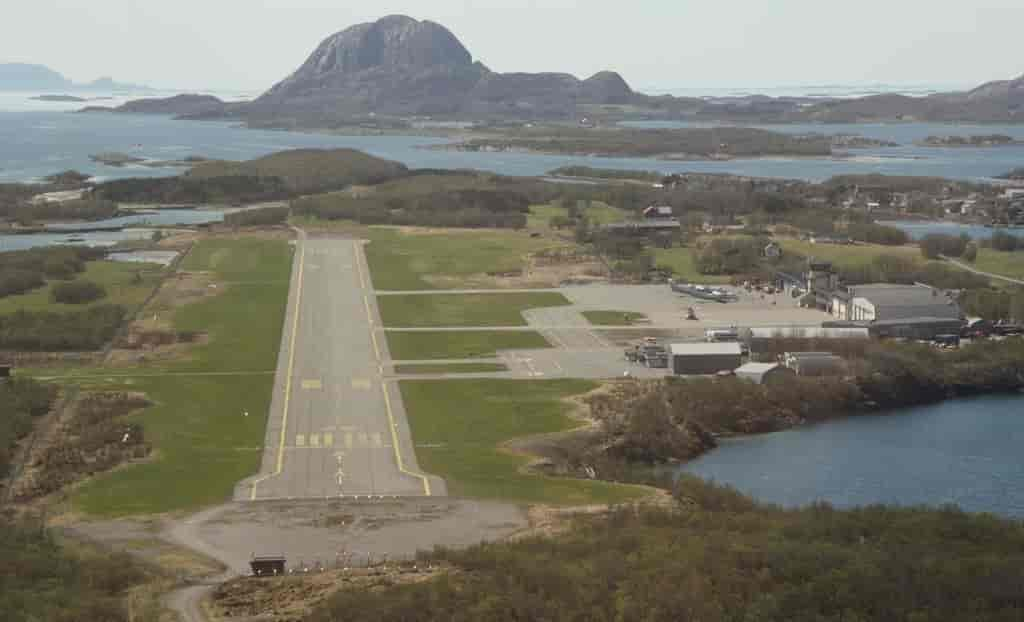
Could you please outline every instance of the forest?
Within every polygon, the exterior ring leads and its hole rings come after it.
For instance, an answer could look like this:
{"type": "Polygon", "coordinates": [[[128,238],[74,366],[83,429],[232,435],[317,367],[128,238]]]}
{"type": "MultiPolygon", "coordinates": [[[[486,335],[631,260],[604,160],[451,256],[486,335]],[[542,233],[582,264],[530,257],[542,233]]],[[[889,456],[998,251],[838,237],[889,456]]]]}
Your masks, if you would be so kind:
{"type": "Polygon", "coordinates": [[[1024,610],[1024,581],[1019,570],[1024,560],[1024,524],[983,515],[969,515],[953,508],[940,509],[871,507],[843,511],[823,503],[795,511],[759,504],[733,490],[684,475],[673,489],[673,506],[661,508],[622,508],[603,516],[581,516],[559,535],[479,545],[462,551],[434,550],[421,558],[450,567],[444,576],[424,583],[338,592],[305,622],[534,621],[611,622],[748,621],[827,622],[990,620],[1019,621],[1024,610]]]}

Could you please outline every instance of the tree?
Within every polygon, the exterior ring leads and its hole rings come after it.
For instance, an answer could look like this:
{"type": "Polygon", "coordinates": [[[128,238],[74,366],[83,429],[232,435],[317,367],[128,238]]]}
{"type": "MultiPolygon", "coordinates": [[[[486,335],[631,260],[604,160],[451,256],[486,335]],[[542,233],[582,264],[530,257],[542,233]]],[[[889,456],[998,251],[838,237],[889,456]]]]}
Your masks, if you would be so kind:
{"type": "Polygon", "coordinates": [[[973,263],[976,261],[978,253],[978,247],[976,243],[972,242],[966,245],[966,247],[961,257],[963,259],[968,262],[973,263]]]}

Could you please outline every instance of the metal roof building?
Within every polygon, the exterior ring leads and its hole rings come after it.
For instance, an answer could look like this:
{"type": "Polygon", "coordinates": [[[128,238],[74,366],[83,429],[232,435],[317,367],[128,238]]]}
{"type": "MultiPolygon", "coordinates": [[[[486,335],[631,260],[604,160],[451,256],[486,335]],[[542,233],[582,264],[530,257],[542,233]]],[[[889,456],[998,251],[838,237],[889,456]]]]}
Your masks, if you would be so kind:
{"type": "Polygon", "coordinates": [[[740,344],[735,342],[727,343],[677,343],[670,346],[672,369],[676,375],[706,375],[715,374],[722,371],[733,371],[742,364],[742,348],[740,344]]]}
{"type": "Polygon", "coordinates": [[[793,371],[777,363],[748,363],[736,369],[734,373],[737,377],[752,381],[757,384],[769,384],[795,375],[793,371]]]}

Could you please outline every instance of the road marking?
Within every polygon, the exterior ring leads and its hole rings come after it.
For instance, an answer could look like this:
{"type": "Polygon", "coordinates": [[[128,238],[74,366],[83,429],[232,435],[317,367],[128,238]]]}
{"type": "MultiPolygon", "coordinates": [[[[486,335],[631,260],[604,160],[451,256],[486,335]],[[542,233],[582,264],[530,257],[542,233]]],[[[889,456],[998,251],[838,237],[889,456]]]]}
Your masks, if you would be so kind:
{"type": "Polygon", "coordinates": [[[351,449],[353,446],[353,432],[345,432],[344,443],[347,449],[351,449]]]}
{"type": "Polygon", "coordinates": [[[364,304],[370,328],[371,339],[375,357],[378,363],[381,361],[381,352],[377,338],[376,331],[374,327],[374,318],[369,301],[369,296],[365,293],[367,289],[367,282],[362,267],[362,262],[360,261],[361,249],[359,241],[353,241],[353,250],[356,268],[360,283],[360,287],[364,294],[364,304]]]}
{"type": "Polygon", "coordinates": [[[323,443],[324,447],[332,447],[334,442],[334,437],[332,433],[326,432],[323,436],[323,443]]]}
{"type": "Polygon", "coordinates": [[[321,390],[323,387],[321,380],[304,380],[301,384],[302,389],[307,390],[321,390]]]}
{"type": "Polygon", "coordinates": [[[369,390],[373,387],[370,381],[366,379],[356,378],[351,379],[351,385],[353,389],[364,390],[369,390]]]}
{"type": "Polygon", "coordinates": [[[304,447],[305,445],[305,435],[301,434],[297,434],[299,435],[296,435],[296,441],[295,443],[296,447],[304,447]]]}
{"type": "Polygon", "coordinates": [[[309,437],[309,443],[311,447],[320,447],[320,438],[319,434],[311,434],[309,437]]]}
{"type": "Polygon", "coordinates": [[[400,449],[396,423],[395,422],[387,386],[386,382],[381,382],[385,403],[385,407],[389,424],[394,452],[397,465],[401,472],[414,477],[419,478],[422,482],[425,496],[431,496],[431,488],[429,478],[422,474],[410,471],[405,468],[400,449]]]}
{"type": "Polygon", "coordinates": [[[383,445],[382,437],[380,433],[374,433],[371,435],[371,439],[372,445],[376,448],[381,448],[383,445]]]}
{"type": "MultiPolygon", "coordinates": [[[[301,300],[306,249],[304,232],[300,229],[296,229],[299,233],[299,239],[302,243],[299,258],[299,267],[297,276],[296,295],[292,330],[289,349],[289,359],[285,384],[285,393],[281,429],[275,470],[272,476],[276,476],[280,475],[283,469],[283,464],[291,389],[291,381],[294,370],[295,349],[301,306],[301,300]]],[[[272,475],[269,475],[254,481],[251,492],[251,500],[256,500],[257,488],[258,484],[267,479],[272,475]]]]}
{"type": "Polygon", "coordinates": [[[358,438],[359,445],[364,447],[369,444],[367,432],[360,432],[358,438]]]}

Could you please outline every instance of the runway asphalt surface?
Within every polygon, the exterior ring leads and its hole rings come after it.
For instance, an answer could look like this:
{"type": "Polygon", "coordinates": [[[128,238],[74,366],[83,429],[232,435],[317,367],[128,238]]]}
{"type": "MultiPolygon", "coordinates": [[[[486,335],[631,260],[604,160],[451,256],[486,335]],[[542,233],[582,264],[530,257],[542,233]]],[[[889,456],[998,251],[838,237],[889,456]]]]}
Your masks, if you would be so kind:
{"type": "Polygon", "coordinates": [[[387,359],[386,341],[376,334],[379,319],[374,292],[359,240],[311,238],[301,235],[297,243],[292,282],[260,474],[239,484],[235,496],[239,500],[437,496],[446,494],[443,480],[421,473],[416,463],[411,437],[397,386],[384,378],[381,362],[387,359]]]}

